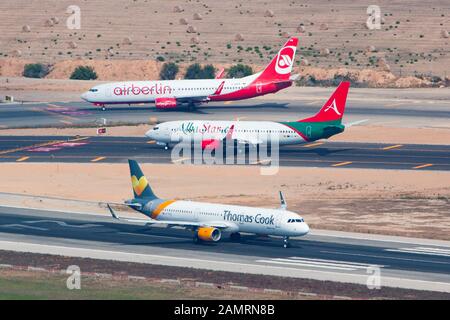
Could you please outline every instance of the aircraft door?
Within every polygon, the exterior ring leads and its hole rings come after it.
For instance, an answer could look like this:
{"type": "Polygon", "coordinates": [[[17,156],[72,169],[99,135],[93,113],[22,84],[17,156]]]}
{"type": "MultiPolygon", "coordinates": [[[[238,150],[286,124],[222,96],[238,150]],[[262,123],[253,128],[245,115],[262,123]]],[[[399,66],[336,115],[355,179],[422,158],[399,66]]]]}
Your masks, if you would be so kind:
{"type": "Polygon", "coordinates": [[[113,91],[112,85],[106,85],[105,88],[105,93],[106,97],[111,97],[112,95],[112,89],[113,91]]]}
{"type": "Polygon", "coordinates": [[[261,94],[263,90],[263,86],[261,82],[257,82],[256,85],[256,92],[257,94],[261,94]]]}
{"type": "Polygon", "coordinates": [[[311,137],[312,133],[312,128],[311,126],[307,126],[306,131],[308,139],[309,138],[311,137]]]}

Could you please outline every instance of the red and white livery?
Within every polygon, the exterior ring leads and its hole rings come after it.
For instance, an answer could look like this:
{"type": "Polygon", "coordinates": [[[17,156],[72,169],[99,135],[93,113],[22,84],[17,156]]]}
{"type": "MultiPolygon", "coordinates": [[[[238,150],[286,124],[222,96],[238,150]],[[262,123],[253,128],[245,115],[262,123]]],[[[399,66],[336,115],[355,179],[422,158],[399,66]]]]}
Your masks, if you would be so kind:
{"type": "Polygon", "coordinates": [[[156,108],[162,109],[173,108],[185,104],[191,107],[211,101],[224,101],[241,100],[276,92],[292,85],[294,79],[291,74],[298,42],[298,38],[292,37],[285,44],[264,70],[255,74],[242,78],[222,79],[222,71],[215,79],[183,80],[132,81],[108,83],[96,86],[81,95],[84,100],[103,107],[110,104],[122,104],[155,103],[156,108]]]}

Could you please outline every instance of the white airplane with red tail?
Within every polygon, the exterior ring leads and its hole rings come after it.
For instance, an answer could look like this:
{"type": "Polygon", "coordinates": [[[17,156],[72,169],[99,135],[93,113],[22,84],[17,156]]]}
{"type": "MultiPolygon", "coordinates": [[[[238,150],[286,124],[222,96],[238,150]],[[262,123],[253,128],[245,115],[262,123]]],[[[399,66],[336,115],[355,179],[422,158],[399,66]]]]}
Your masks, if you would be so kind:
{"type": "Polygon", "coordinates": [[[94,87],[81,95],[82,99],[105,109],[105,105],[118,104],[130,104],[155,103],[156,108],[161,109],[175,108],[182,105],[186,105],[191,109],[200,104],[212,101],[225,101],[242,100],[276,92],[292,85],[296,77],[291,77],[291,73],[298,42],[298,38],[292,37],[286,42],[277,55],[263,71],[243,78],[221,79],[222,74],[214,79],[186,80],[131,81],[102,84],[94,87]]]}

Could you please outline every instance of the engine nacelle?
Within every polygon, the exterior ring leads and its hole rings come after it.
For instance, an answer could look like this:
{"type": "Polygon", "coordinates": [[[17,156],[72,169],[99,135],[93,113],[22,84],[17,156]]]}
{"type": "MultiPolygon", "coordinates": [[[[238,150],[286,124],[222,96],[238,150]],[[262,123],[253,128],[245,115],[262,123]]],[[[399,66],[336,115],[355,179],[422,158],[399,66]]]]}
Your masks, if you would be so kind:
{"type": "Polygon", "coordinates": [[[206,140],[202,140],[201,143],[202,150],[213,150],[217,149],[220,145],[220,142],[222,141],[215,139],[204,139],[206,140]]]}
{"type": "Polygon", "coordinates": [[[213,227],[201,227],[197,229],[197,234],[198,238],[204,241],[212,242],[216,242],[220,240],[221,238],[221,230],[213,227]]]}
{"type": "Polygon", "coordinates": [[[177,106],[177,102],[175,98],[156,98],[155,101],[155,105],[157,109],[163,109],[174,108],[177,106]]]}

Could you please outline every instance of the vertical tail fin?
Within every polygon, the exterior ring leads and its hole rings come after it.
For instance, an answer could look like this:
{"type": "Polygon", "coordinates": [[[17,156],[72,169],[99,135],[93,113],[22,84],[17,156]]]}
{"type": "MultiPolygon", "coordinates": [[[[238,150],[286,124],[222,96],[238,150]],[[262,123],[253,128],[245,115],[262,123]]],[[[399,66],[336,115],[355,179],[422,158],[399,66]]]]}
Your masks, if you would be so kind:
{"type": "Polygon", "coordinates": [[[328,100],[322,107],[318,113],[314,116],[306,119],[300,120],[297,122],[318,122],[337,121],[341,121],[345,111],[346,101],[350,85],[350,82],[345,81],[340,83],[340,84],[328,100]]]}
{"type": "Polygon", "coordinates": [[[284,45],[277,54],[268,65],[257,78],[258,81],[269,80],[288,81],[290,78],[290,76],[294,62],[295,55],[298,42],[298,38],[292,36],[284,45]]]}
{"type": "Polygon", "coordinates": [[[138,163],[134,160],[128,160],[129,164],[131,179],[134,195],[135,198],[141,198],[149,199],[158,198],[154,194],[146,178],[142,172],[138,163]]]}

